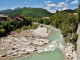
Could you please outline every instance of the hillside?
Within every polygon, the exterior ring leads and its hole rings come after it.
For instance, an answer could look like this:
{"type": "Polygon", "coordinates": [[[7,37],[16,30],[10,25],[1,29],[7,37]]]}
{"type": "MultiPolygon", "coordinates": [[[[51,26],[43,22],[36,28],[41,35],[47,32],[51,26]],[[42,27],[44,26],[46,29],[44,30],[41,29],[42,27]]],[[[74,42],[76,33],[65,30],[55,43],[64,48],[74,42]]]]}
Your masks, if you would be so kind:
{"type": "MultiPolygon", "coordinates": [[[[53,14],[44,9],[40,8],[32,8],[28,7],[30,8],[25,7],[20,9],[15,9],[11,11],[3,13],[11,17],[15,17],[16,14],[20,14],[25,16],[28,17],[29,16],[34,18],[37,17],[44,17],[51,16],[53,14]]],[[[0,13],[1,13],[1,12],[0,11],[0,13]]]]}
{"type": "Polygon", "coordinates": [[[77,10],[66,9],[68,10],[63,10],[64,12],[71,13],[77,13],[77,10]]]}

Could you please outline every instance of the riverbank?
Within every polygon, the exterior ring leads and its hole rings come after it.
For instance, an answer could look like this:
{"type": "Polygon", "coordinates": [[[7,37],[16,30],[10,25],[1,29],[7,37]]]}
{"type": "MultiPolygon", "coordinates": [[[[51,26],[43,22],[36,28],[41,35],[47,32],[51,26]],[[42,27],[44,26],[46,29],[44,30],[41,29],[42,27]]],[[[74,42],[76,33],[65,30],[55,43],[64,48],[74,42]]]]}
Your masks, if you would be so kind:
{"type": "Polygon", "coordinates": [[[77,60],[76,50],[75,52],[74,47],[75,46],[71,43],[66,43],[66,46],[64,50],[64,53],[66,57],[66,60],[77,60]]]}
{"type": "MultiPolygon", "coordinates": [[[[9,36],[5,37],[6,38],[1,38],[0,50],[10,49],[8,50],[10,51],[2,52],[0,54],[0,58],[3,59],[4,58],[5,60],[6,56],[8,58],[14,58],[15,56],[19,57],[23,55],[29,55],[27,54],[33,53],[37,51],[37,46],[42,45],[48,44],[50,41],[46,39],[45,38],[49,35],[51,31],[49,29],[47,32],[47,28],[43,27],[41,27],[39,26],[38,28],[34,30],[30,30],[29,33],[30,31],[33,32],[24,36],[11,36],[13,35],[9,36]]],[[[27,57],[28,56],[26,56],[26,57],[27,57]]]]}

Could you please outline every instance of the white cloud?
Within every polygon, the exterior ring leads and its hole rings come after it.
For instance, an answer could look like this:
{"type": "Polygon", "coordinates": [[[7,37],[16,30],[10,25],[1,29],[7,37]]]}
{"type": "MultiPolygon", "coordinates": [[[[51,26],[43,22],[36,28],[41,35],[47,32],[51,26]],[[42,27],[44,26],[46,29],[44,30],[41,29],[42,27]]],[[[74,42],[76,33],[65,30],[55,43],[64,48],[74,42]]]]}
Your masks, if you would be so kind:
{"type": "Polygon", "coordinates": [[[4,9],[6,9],[5,7],[4,9]]]}
{"type": "Polygon", "coordinates": [[[47,6],[53,7],[57,7],[57,5],[53,3],[54,4],[47,4],[47,6]]]}
{"type": "Polygon", "coordinates": [[[68,6],[67,2],[66,4],[65,2],[64,6],[68,6]]]}
{"type": "Polygon", "coordinates": [[[26,7],[28,7],[27,5],[26,7]]]}
{"type": "Polygon", "coordinates": [[[71,2],[71,4],[78,4],[78,0],[74,0],[76,1],[71,2]]]}
{"type": "Polygon", "coordinates": [[[67,7],[63,7],[62,11],[63,10],[69,9],[67,7]]]}
{"type": "Polygon", "coordinates": [[[29,2],[25,2],[23,3],[27,3],[29,2]]]}
{"type": "Polygon", "coordinates": [[[64,1],[67,2],[68,2],[68,0],[64,1]]]}
{"type": "Polygon", "coordinates": [[[68,4],[64,2],[60,2],[59,4],[58,2],[58,7],[68,6],[68,4]]]}
{"type": "Polygon", "coordinates": [[[79,7],[74,7],[76,9],[79,7]]]}
{"type": "Polygon", "coordinates": [[[42,1],[47,4],[53,2],[51,1],[42,1]]]}
{"type": "Polygon", "coordinates": [[[46,7],[43,9],[48,9],[46,10],[50,11],[50,7],[46,7]]]}
{"type": "Polygon", "coordinates": [[[1,10],[0,9],[0,11],[1,11],[1,10]]]}
{"type": "Polygon", "coordinates": [[[14,7],[10,8],[13,10],[16,8],[14,7]]]}
{"type": "Polygon", "coordinates": [[[58,9],[58,11],[61,11],[61,9],[58,9]]]}
{"type": "Polygon", "coordinates": [[[50,7],[46,7],[43,9],[47,9],[50,10],[50,7]]]}
{"type": "Polygon", "coordinates": [[[51,10],[51,13],[56,13],[56,10],[51,10]]]}
{"type": "Polygon", "coordinates": [[[40,5],[38,6],[44,6],[42,5],[44,4],[40,5]]]}
{"type": "Polygon", "coordinates": [[[37,7],[36,5],[35,7],[37,7]]]}

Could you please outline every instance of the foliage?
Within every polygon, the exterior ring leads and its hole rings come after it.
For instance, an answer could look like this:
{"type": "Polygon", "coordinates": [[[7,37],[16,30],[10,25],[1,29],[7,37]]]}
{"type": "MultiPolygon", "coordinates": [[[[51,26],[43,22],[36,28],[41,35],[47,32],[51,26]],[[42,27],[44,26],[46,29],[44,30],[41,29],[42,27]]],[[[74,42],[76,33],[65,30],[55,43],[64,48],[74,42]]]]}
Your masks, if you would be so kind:
{"type": "Polygon", "coordinates": [[[2,21],[2,18],[0,18],[0,21],[2,21]]]}
{"type": "Polygon", "coordinates": [[[76,9],[72,10],[70,9],[66,9],[68,10],[62,10],[62,12],[73,13],[77,13],[76,9]]]}
{"type": "Polygon", "coordinates": [[[22,29],[26,29],[27,31],[28,27],[29,26],[24,26],[26,25],[22,26],[22,29]]]}
{"type": "Polygon", "coordinates": [[[40,25],[40,27],[43,27],[43,25],[40,25]]]}
{"type": "Polygon", "coordinates": [[[76,15],[68,15],[68,13],[64,11],[60,11],[60,12],[53,15],[48,19],[42,19],[40,22],[39,19],[35,19],[36,21],[40,23],[47,24],[54,26],[61,29],[62,30],[62,34],[63,34],[65,38],[65,42],[72,42],[70,43],[74,44],[75,48],[74,46],[75,50],[76,48],[77,35],[75,34],[77,29],[77,26],[79,21],[78,20],[78,16],[76,15]]]}
{"type": "Polygon", "coordinates": [[[18,14],[20,14],[27,17],[31,17],[35,18],[38,17],[42,17],[51,16],[52,14],[46,10],[41,8],[30,8],[24,7],[20,9],[15,9],[9,12],[5,12],[4,14],[6,14],[11,17],[13,17],[18,14]]]}
{"type": "Polygon", "coordinates": [[[79,7],[77,11],[78,13],[78,19],[80,22],[80,4],[79,2],[79,7]]]}
{"type": "Polygon", "coordinates": [[[3,29],[3,26],[0,25],[0,29],[3,29]]]}
{"type": "Polygon", "coordinates": [[[38,24],[32,24],[31,28],[34,29],[35,29],[40,25],[38,24]]]}
{"type": "Polygon", "coordinates": [[[0,36],[6,35],[5,34],[5,29],[0,29],[0,36]]]}
{"type": "Polygon", "coordinates": [[[16,29],[15,32],[20,33],[20,29],[16,29]]]}
{"type": "Polygon", "coordinates": [[[26,17],[22,16],[23,21],[24,20],[23,24],[27,26],[27,25],[31,25],[31,23],[33,19],[34,18],[29,17],[26,17]]]}
{"type": "Polygon", "coordinates": [[[60,11],[56,10],[56,14],[57,13],[60,11]]]}

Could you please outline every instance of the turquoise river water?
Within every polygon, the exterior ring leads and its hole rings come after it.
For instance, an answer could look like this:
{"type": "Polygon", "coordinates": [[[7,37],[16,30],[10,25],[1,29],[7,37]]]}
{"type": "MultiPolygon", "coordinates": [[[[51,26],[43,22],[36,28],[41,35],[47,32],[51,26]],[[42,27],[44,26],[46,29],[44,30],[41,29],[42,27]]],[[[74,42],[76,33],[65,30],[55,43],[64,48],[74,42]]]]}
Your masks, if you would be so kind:
{"type": "Polygon", "coordinates": [[[53,41],[45,47],[40,47],[43,48],[48,48],[46,49],[51,51],[45,52],[44,53],[41,49],[40,51],[42,51],[41,53],[37,53],[31,54],[31,56],[27,58],[20,57],[12,59],[10,60],[64,60],[64,56],[63,51],[65,50],[63,50],[65,45],[64,38],[63,40],[63,35],[61,34],[61,30],[59,29],[57,29],[51,26],[43,25],[52,31],[48,37],[46,38],[51,41],[53,41]],[[52,46],[52,47],[51,48],[51,46],[52,46]]]}

